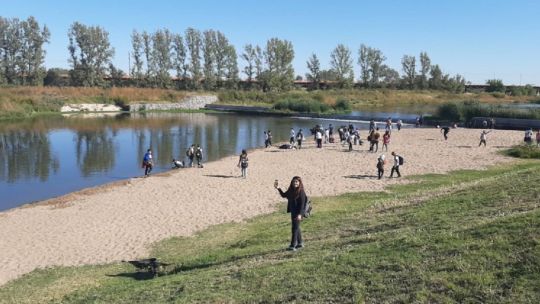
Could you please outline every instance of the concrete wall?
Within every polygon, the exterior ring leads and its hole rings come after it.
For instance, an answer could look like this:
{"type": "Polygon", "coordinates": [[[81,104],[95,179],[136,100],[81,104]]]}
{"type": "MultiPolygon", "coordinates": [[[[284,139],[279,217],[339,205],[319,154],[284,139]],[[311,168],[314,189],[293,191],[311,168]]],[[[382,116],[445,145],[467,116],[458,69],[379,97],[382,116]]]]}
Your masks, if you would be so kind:
{"type": "Polygon", "coordinates": [[[205,107],[205,105],[214,103],[218,101],[217,96],[213,95],[201,95],[199,96],[193,96],[187,97],[177,103],[162,103],[158,104],[146,103],[138,103],[130,104],[129,107],[131,112],[146,110],[165,110],[186,109],[190,109],[195,110],[200,109],[205,107]]]}

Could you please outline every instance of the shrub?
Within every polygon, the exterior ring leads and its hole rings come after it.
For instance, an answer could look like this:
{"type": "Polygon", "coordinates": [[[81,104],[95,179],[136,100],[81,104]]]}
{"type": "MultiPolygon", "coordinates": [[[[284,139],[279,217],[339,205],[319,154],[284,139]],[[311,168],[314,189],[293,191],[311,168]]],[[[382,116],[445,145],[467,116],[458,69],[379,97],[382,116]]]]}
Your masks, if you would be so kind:
{"type": "Polygon", "coordinates": [[[437,111],[437,115],[441,118],[447,119],[453,121],[461,121],[461,116],[460,111],[457,104],[455,103],[447,103],[440,105],[437,111]]]}
{"type": "Polygon", "coordinates": [[[519,158],[534,159],[540,159],[540,148],[537,147],[533,145],[518,145],[520,146],[515,146],[503,152],[506,154],[506,155],[519,158]]]}

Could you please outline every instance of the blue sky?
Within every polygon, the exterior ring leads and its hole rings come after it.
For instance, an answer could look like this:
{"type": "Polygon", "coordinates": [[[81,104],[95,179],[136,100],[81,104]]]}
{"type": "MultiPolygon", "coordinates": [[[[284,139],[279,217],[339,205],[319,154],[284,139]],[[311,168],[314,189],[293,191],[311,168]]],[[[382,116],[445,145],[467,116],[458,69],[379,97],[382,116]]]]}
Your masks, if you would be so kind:
{"type": "Polygon", "coordinates": [[[281,0],[265,1],[231,0],[227,1],[195,0],[188,1],[158,0],[151,1],[99,0],[90,1],[64,0],[0,0],[0,17],[24,19],[32,15],[42,24],[47,25],[51,32],[51,42],[47,46],[46,67],[68,67],[67,34],[70,25],[76,21],[89,25],[99,25],[109,32],[111,45],[116,49],[113,63],[124,71],[128,71],[128,53],[131,47],[130,35],[133,30],[152,32],[161,28],[166,28],[174,32],[183,34],[186,28],[191,27],[201,30],[214,29],[224,33],[240,54],[245,44],[249,43],[264,46],[267,40],[274,37],[290,40],[293,44],[295,52],[294,66],[296,75],[304,75],[307,70],[306,61],[312,52],[318,55],[323,69],[329,68],[330,53],[340,42],[351,49],[355,62],[355,77],[359,76],[359,67],[356,63],[359,48],[361,44],[380,49],[387,58],[386,64],[402,73],[400,61],[404,54],[418,56],[421,51],[427,52],[433,64],[439,64],[445,73],[460,74],[473,83],[482,85],[488,79],[502,79],[505,84],[540,84],[540,0],[515,0],[511,1],[495,0],[426,0],[410,1],[404,0],[358,1],[281,0]]]}

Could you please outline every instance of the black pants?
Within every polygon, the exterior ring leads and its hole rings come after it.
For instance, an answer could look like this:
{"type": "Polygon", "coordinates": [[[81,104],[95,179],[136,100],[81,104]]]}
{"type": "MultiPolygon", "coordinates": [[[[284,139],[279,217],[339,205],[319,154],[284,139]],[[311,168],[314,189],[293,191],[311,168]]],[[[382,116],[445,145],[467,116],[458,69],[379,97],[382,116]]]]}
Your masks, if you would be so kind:
{"type": "Polygon", "coordinates": [[[145,164],[145,176],[150,174],[151,172],[153,167],[151,163],[147,163],[149,164],[145,164]]]}
{"type": "Polygon", "coordinates": [[[396,172],[399,178],[400,176],[401,178],[401,175],[399,171],[399,166],[393,166],[391,170],[390,178],[391,177],[393,177],[394,172],[396,172]]]}
{"type": "Polygon", "coordinates": [[[317,148],[322,148],[322,139],[316,139],[317,143],[317,148]]]}
{"type": "Polygon", "coordinates": [[[300,138],[299,140],[297,140],[299,150],[302,146],[302,141],[300,138]]]}
{"type": "Polygon", "coordinates": [[[447,140],[448,138],[448,133],[450,132],[443,132],[444,139],[447,140]]]}
{"type": "Polygon", "coordinates": [[[303,241],[302,238],[300,225],[301,221],[297,220],[297,216],[291,216],[292,228],[291,226],[292,233],[290,247],[295,247],[299,245],[303,245],[303,241]]]}
{"type": "Polygon", "coordinates": [[[378,179],[381,179],[383,177],[384,173],[384,168],[378,168],[378,179]]]}

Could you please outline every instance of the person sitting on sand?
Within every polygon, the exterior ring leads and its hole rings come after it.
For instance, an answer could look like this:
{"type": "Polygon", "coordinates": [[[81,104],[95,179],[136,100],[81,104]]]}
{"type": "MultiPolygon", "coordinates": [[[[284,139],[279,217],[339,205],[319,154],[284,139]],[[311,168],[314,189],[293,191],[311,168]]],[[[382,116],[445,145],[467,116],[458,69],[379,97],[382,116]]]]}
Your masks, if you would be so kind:
{"type": "Polygon", "coordinates": [[[280,196],[288,199],[287,208],[287,213],[291,214],[292,231],[291,240],[290,244],[287,250],[296,251],[296,250],[304,247],[301,231],[300,224],[302,220],[302,216],[307,202],[307,198],[301,178],[298,176],[294,176],[291,181],[289,187],[285,193],[278,187],[277,180],[274,187],[279,191],[280,196]]]}
{"type": "Polygon", "coordinates": [[[184,162],[182,161],[178,161],[180,160],[173,159],[172,161],[173,165],[173,169],[185,168],[184,167],[184,162]]]}

